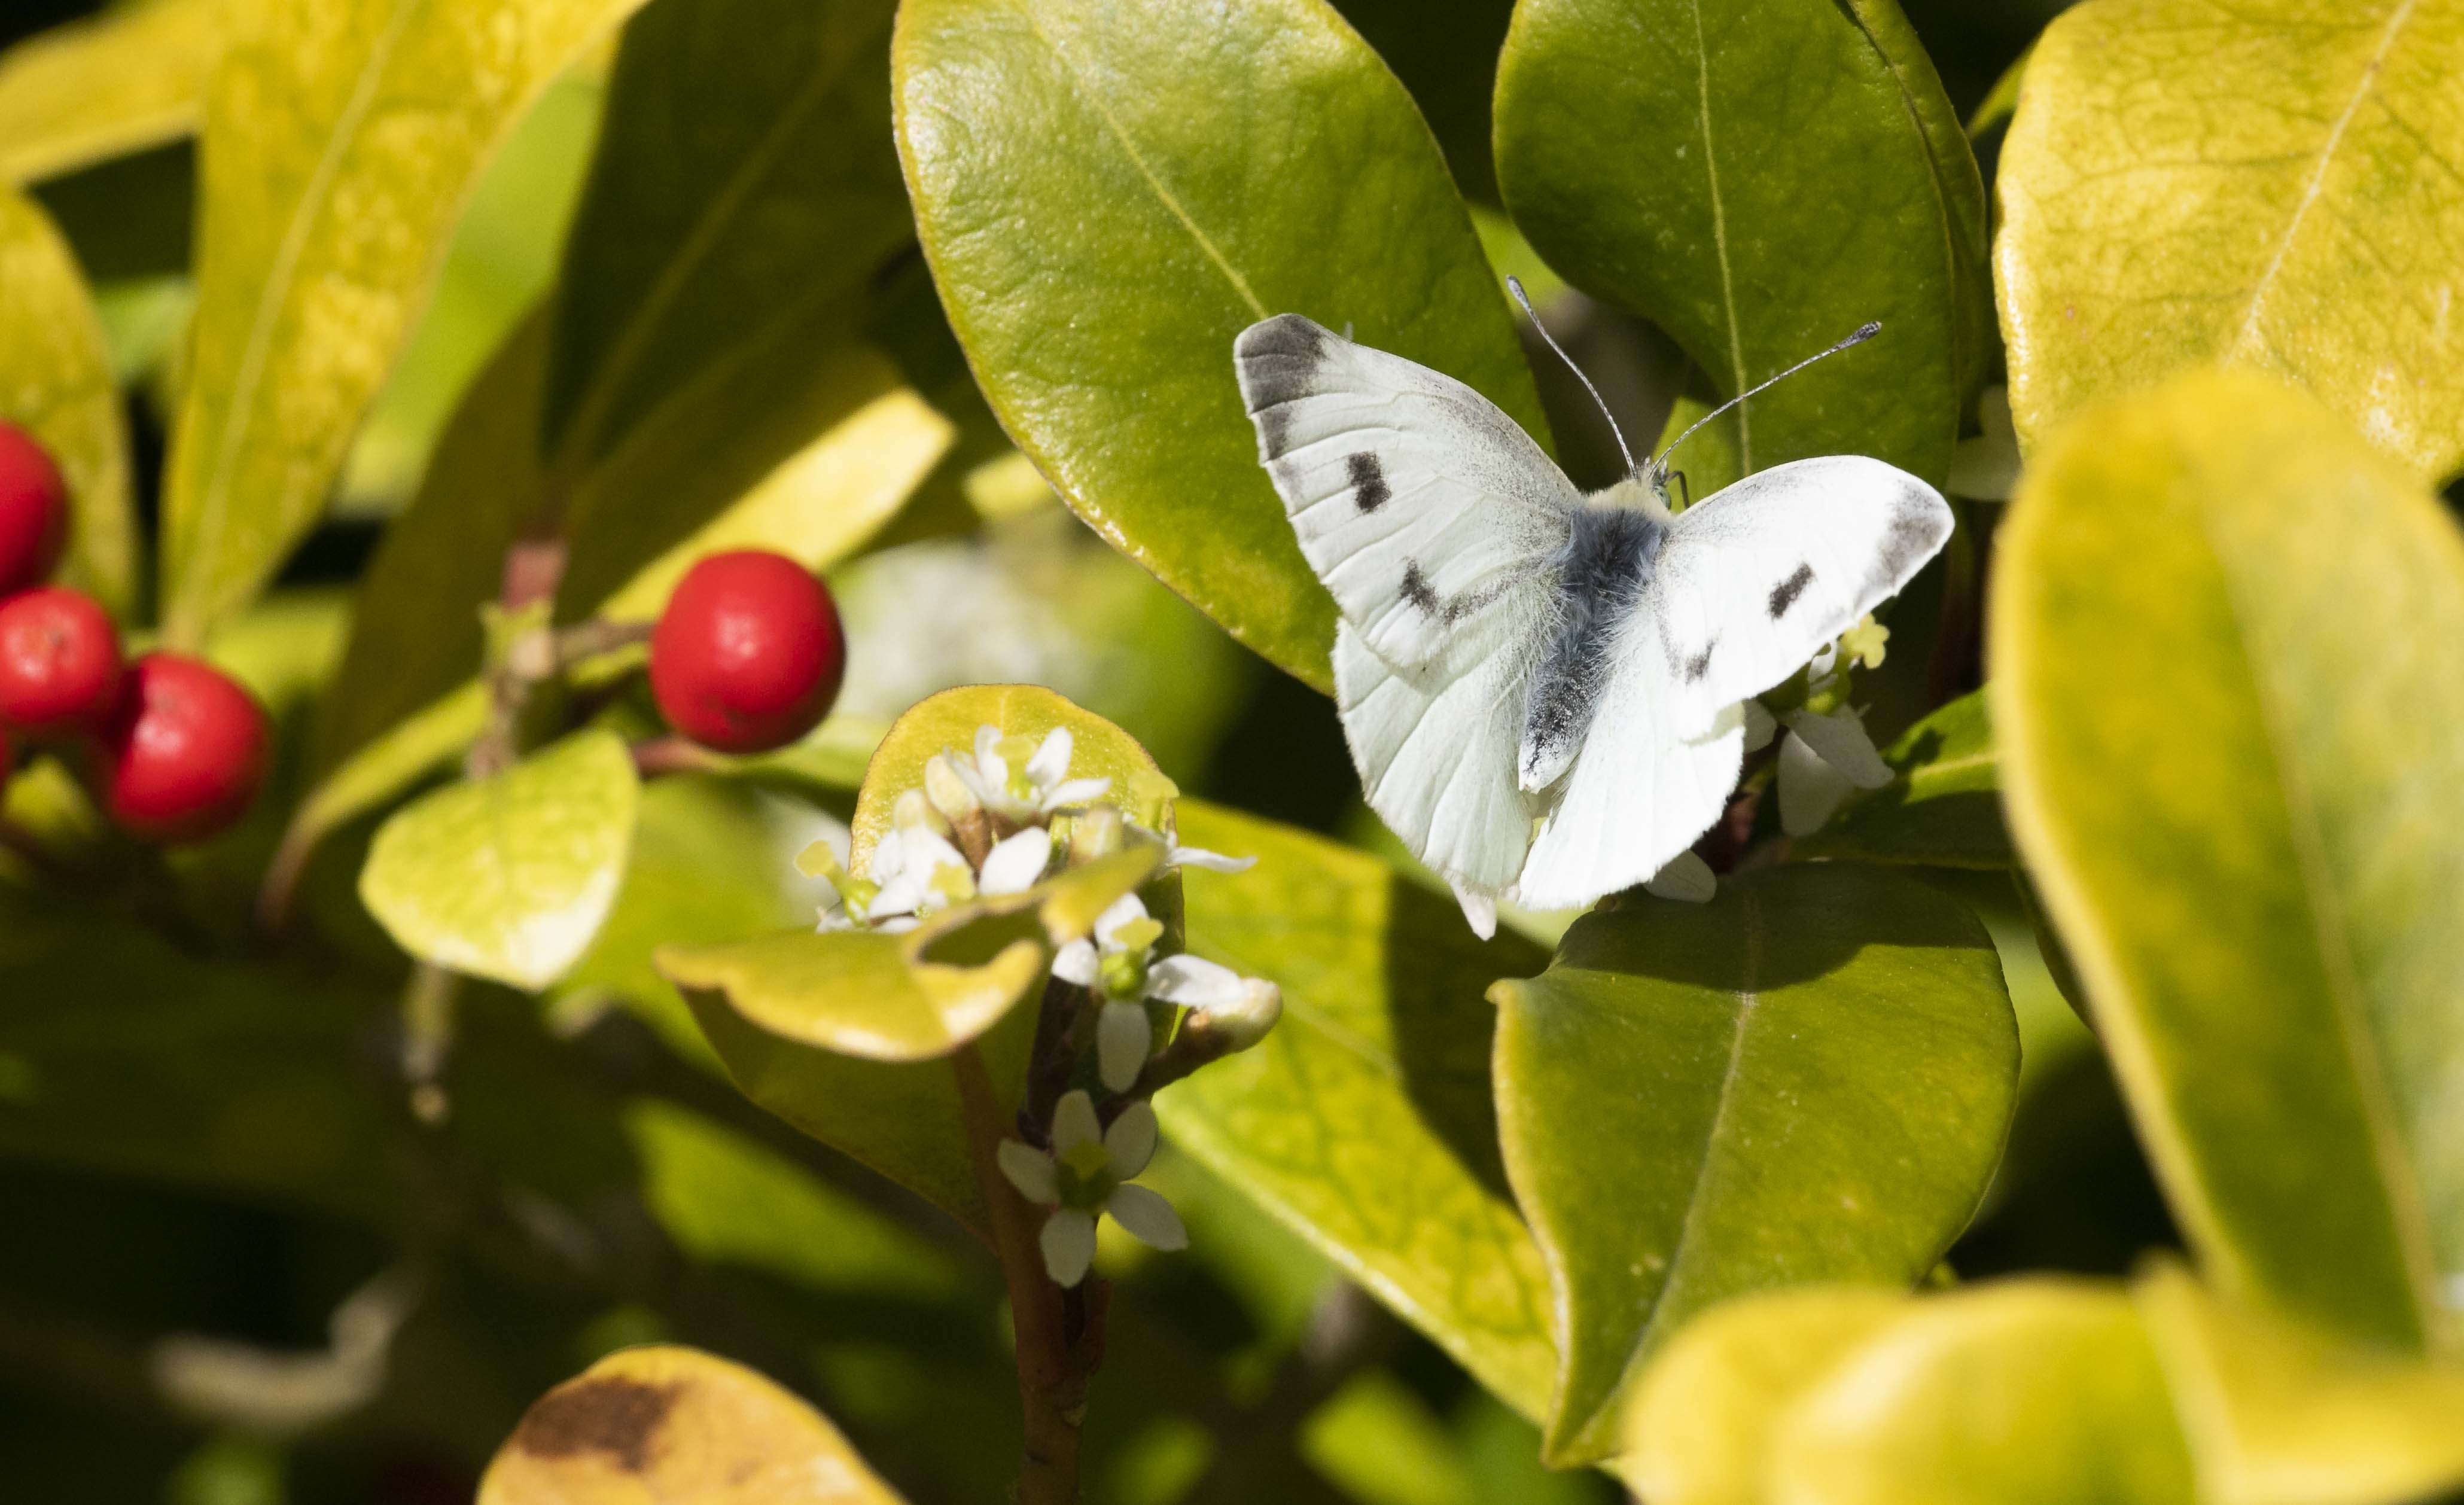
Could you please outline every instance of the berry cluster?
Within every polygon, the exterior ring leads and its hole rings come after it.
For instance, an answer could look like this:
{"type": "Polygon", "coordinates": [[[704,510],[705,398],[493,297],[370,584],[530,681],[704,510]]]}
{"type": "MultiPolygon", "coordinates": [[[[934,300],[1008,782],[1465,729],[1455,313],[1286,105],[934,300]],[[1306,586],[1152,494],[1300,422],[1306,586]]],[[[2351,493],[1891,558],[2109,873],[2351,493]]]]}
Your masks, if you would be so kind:
{"type": "Polygon", "coordinates": [[[77,590],[45,584],[59,562],[67,536],[68,498],[64,479],[45,450],[22,430],[0,422],[0,776],[11,766],[19,744],[46,743],[82,751],[99,800],[118,827],[142,840],[166,845],[203,840],[229,829],[247,811],[264,773],[269,743],[265,716],[246,691],[219,671],[197,659],[157,651],[124,662],[116,627],[101,607],[77,590]]]}
{"type": "Polygon", "coordinates": [[[654,697],[669,725],[691,741],[717,751],[741,754],[769,751],[798,741],[820,721],[837,696],[845,670],[846,647],[840,620],[825,586],[794,561],[770,551],[745,550],[712,555],[693,565],[673,593],[650,638],[649,675],[654,697]]]}

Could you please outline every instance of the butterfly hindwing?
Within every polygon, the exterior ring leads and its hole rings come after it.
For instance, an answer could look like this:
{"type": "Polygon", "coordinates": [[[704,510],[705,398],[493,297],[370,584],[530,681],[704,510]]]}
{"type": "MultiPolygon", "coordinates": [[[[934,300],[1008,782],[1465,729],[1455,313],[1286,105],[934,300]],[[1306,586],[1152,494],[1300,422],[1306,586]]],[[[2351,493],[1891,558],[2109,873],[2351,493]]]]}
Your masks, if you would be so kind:
{"type": "Polygon", "coordinates": [[[1475,890],[1500,891],[1511,884],[1522,868],[1531,826],[1530,812],[1514,776],[1515,744],[1525,675],[1513,651],[1473,653],[1468,662],[1438,662],[1416,669],[1397,669],[1370,650],[1350,623],[1338,625],[1334,662],[1341,718],[1369,805],[1416,855],[1437,872],[1475,890]]]}
{"type": "Polygon", "coordinates": [[[1284,502],[1304,555],[1368,648],[1397,668],[1426,665],[1461,634],[1477,632],[1495,639],[1500,619],[1521,627],[1541,594],[1539,564],[1561,545],[1579,495],[1545,453],[1511,419],[1469,387],[1403,358],[1355,343],[1298,315],[1285,314],[1249,326],[1234,343],[1239,385],[1259,436],[1261,458],[1284,502]]]}
{"type": "Polygon", "coordinates": [[[1746,477],[1675,517],[1656,562],[1646,604],[1659,619],[1658,646],[1665,672],[1673,730],[1682,737],[1700,736],[1727,707],[1782,680],[1883,600],[1897,593],[1948,539],[1954,522],[1947,502],[1926,483],[1878,459],[1847,455],[1793,461],[1746,477]]]}

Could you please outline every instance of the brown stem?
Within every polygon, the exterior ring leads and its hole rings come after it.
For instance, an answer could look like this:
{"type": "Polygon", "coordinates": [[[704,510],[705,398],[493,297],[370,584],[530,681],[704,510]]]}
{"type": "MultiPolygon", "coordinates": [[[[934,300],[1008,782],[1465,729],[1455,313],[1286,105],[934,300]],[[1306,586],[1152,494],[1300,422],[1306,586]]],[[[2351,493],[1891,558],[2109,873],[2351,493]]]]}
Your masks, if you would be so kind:
{"type": "Polygon", "coordinates": [[[1017,1118],[1021,1137],[1031,1145],[1049,1149],[1049,1126],[1059,1099],[1067,1090],[1073,1063],[1078,1055],[1075,1026],[1088,997],[1086,990],[1058,977],[1047,977],[1040,1002],[1037,1029],[1030,1054],[1023,1096],[1017,1118]]]}
{"type": "MultiPolygon", "coordinates": [[[[1068,1341],[1062,1291],[1045,1274],[1031,1208],[999,1170],[997,1153],[1001,1135],[998,1102],[979,1051],[970,1043],[951,1058],[964,1112],[966,1132],[1012,1308],[1024,1427],[1023,1459],[1016,1495],[1017,1505],[1077,1505],[1079,1452],[1090,1362],[1090,1345],[1068,1341]]],[[[1103,1295],[1097,1290],[1081,1292],[1087,1307],[1099,1313],[1103,1295]]],[[[1101,1321],[1083,1321],[1086,1331],[1100,1331],[1101,1321]]]]}
{"type": "Polygon", "coordinates": [[[556,658],[559,666],[567,666],[627,647],[648,642],[653,631],[652,623],[593,618],[555,631],[554,638],[556,658]]]}
{"type": "MultiPolygon", "coordinates": [[[[509,617],[552,599],[561,579],[569,552],[560,531],[561,509],[550,502],[541,506],[506,552],[497,604],[499,610],[509,617]]],[[[488,673],[491,705],[488,722],[466,755],[465,771],[468,778],[486,778],[510,766],[518,755],[519,721],[542,666],[524,664],[518,652],[488,673]]],[[[553,673],[552,660],[544,669],[553,673]]]]}
{"type": "Polygon", "coordinates": [[[632,743],[630,750],[638,775],[648,779],[681,773],[707,771],[723,766],[723,761],[718,756],[679,735],[671,733],[632,743]]]}

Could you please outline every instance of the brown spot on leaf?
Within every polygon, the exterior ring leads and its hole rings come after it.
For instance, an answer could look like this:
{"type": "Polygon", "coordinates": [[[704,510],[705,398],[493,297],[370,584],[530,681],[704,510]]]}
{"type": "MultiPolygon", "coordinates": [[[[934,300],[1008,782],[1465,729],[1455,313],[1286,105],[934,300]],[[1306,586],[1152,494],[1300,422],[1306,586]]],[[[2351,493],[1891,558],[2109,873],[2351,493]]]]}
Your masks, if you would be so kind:
{"type": "Polygon", "coordinates": [[[612,1375],[586,1379],[547,1393],[526,1412],[512,1440],[517,1449],[538,1458],[559,1458],[592,1452],[607,1454],[627,1472],[639,1473],[646,1468],[657,1434],[676,1401],[681,1385],[652,1385],[612,1375]]]}

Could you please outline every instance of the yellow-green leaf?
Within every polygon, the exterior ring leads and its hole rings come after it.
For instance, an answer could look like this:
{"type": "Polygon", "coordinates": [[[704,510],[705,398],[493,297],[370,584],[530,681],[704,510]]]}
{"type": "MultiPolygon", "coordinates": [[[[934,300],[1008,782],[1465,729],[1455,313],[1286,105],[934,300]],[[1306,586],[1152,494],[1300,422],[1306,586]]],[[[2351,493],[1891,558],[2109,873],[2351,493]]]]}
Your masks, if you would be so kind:
{"type": "Polygon", "coordinates": [[[1998,758],[1985,691],[1980,690],[1937,709],[1913,725],[1881,754],[1895,775],[1890,785],[1855,795],[1823,830],[1793,844],[1796,854],[1956,868],[2009,868],[2014,860],[1998,796],[1998,758]]]}
{"type": "Polygon", "coordinates": [[[2117,1289],[2048,1277],[1978,1287],[1912,1303],[1905,1315],[1846,1356],[1785,1415],[1773,1433],[1764,1500],[1777,1505],[2191,1505],[2191,1470],[2153,1352],[2128,1297],[2117,1289]]]}
{"type": "Polygon", "coordinates": [[[1294,311],[1469,382],[1537,435],[1546,426],[1506,304],[1431,134],[1395,76],[1323,0],[1257,0],[1222,7],[1170,0],[907,0],[892,45],[898,139],[923,245],[953,327],[996,414],[1062,497],[1097,530],[1275,664],[1329,689],[1334,605],[1307,564],[1263,468],[1231,368],[1232,340],[1252,321],[1294,311]]]}
{"type": "Polygon", "coordinates": [[[805,929],[719,946],[663,946],[654,956],[660,970],[681,989],[719,994],[750,1022],[783,1038],[869,1060],[901,1063],[943,1057],[997,1023],[1040,977],[1045,954],[1031,938],[1012,941],[982,966],[955,966],[923,961],[917,937],[854,932],[817,933],[805,929]]]}
{"type": "Polygon", "coordinates": [[[2386,1505],[2448,1496],[2464,1484],[2464,1366],[2435,1364],[2346,1342],[2310,1325],[2217,1299],[2179,1267],[2167,1264],[2151,1272],[2136,1287],[2137,1302],[2167,1378],[2198,1471],[2204,1505],[2386,1505]]]}
{"type": "Polygon", "coordinates": [[[979,727],[990,726],[1039,744],[1052,730],[1067,729],[1073,747],[1067,777],[1110,779],[1106,799],[1129,814],[1137,815],[1136,790],[1160,775],[1152,759],[1132,736],[1056,693],[1035,685],[992,685],[947,690],[923,700],[898,718],[872,755],[852,824],[852,865],[859,873],[881,834],[891,828],[893,805],[900,793],[924,786],[924,765],[935,755],[973,758],[979,727]]]}
{"type": "Polygon", "coordinates": [[[2444,1292],[2464,1262],[2464,1120],[2452,1110],[2464,1032],[2454,987],[2464,969],[2464,542],[2440,503],[2312,398],[2253,372],[2205,371],[2080,417],[2033,463],[2003,531],[1988,635],[2012,829],[2079,977],[2155,1168],[2205,1271],[2231,1295],[2261,1298],[2368,1339],[2417,1349],[2464,1338],[2444,1292]]]}
{"type": "Polygon", "coordinates": [[[72,252],[38,205],[0,183],[0,419],[24,429],[47,448],[71,492],[71,521],[65,578],[123,617],[133,604],[135,531],[124,413],[92,297],[72,252]]]}
{"type": "Polygon", "coordinates": [[[188,646],[260,588],[320,513],[362,417],[386,378],[438,267],[455,213],[487,157],[525,108],[589,41],[621,19],[636,0],[259,0],[215,69],[204,128],[196,308],[165,488],[165,621],[166,642],[188,646]]]}
{"type": "Polygon", "coordinates": [[[1576,920],[1542,976],[1497,984],[1496,1098],[1506,1170],[1551,1268],[1563,1355],[1546,1439],[1552,1462],[1591,1462],[1615,1450],[1623,1403],[1648,1357],[1693,1314],[1742,1292],[1808,1281],[1913,1282],[1936,1264],[1981,1201],[2010,1126],[2018,1066],[2017,1030],[1990,936],[1962,903],[1882,868],[1808,862],[1728,876],[1708,904],[1640,897],[1576,920]]]}
{"type": "Polygon", "coordinates": [[[243,0],[132,0],[95,17],[40,33],[0,55],[0,181],[24,183],[40,180],[183,137],[195,130],[210,73],[243,0]]]}
{"type": "Polygon", "coordinates": [[[897,1505],[901,1498],[869,1469],[837,1428],[808,1404],[748,1367],[696,1349],[663,1345],[620,1350],[535,1402],[492,1462],[478,1488],[478,1505],[628,1505],[649,1500],[673,1505],[897,1505]]]}
{"type": "Polygon", "coordinates": [[[1903,1289],[1819,1285],[1743,1296],[1713,1308],[1683,1328],[1652,1362],[1626,1407],[1621,1472],[1651,1505],[1764,1505],[1763,1485],[1773,1428],[1786,1409],[1859,1346],[1906,1311],[1913,1299],[1903,1289]]]}
{"type": "Polygon", "coordinates": [[[2455,246],[2464,243],[2464,197],[2454,187],[2464,153],[2464,102],[2453,85],[2464,67],[2464,13],[2417,0],[2091,0],[2056,20],[2032,55],[1997,173],[2002,224],[1996,256],[2015,424],[2030,447],[2049,442],[2060,421],[2098,397],[2145,388],[2183,367],[2219,362],[2255,366],[2304,385],[2417,478],[2444,478],[2464,464],[2464,321],[2450,317],[2455,246]]]}
{"type": "Polygon", "coordinates": [[[1375,858],[1291,829],[1195,801],[1180,802],[1181,837],[1205,849],[1260,859],[1243,874],[1194,873],[1186,876],[1187,932],[1194,952],[1281,985],[1286,1012],[1266,1040],[1164,1091],[1156,1104],[1172,1140],[1296,1230],[1377,1298],[1433,1339],[1504,1402],[1529,1418],[1544,1415],[1555,1369],[1547,1268],[1506,1186],[1488,1077],[1495,1016],[1482,991],[1494,977],[1536,969],[1543,953],[1512,933],[1478,942],[1451,905],[1375,858]]]}
{"type": "Polygon", "coordinates": [[[586,951],[615,899],[630,841],[639,795],[639,780],[627,743],[612,731],[591,730],[576,734],[495,775],[443,786],[393,816],[378,832],[359,885],[363,900],[407,952],[436,964],[525,988],[539,988],[556,980],[586,951]]]}

